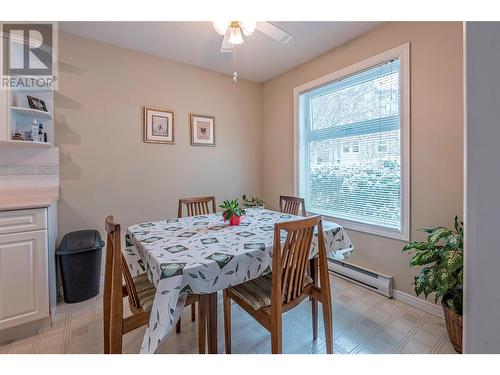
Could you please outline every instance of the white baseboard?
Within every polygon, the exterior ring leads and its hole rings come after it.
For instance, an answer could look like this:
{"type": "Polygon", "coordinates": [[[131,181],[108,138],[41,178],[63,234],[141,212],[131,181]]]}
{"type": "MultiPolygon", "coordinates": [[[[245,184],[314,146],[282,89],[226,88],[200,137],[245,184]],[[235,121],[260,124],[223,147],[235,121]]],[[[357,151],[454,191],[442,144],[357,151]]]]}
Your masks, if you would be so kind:
{"type": "Polygon", "coordinates": [[[393,298],[409,305],[418,309],[436,316],[440,318],[444,319],[444,314],[442,306],[435,304],[431,302],[417,297],[401,291],[394,289],[393,292],[393,298]]]}

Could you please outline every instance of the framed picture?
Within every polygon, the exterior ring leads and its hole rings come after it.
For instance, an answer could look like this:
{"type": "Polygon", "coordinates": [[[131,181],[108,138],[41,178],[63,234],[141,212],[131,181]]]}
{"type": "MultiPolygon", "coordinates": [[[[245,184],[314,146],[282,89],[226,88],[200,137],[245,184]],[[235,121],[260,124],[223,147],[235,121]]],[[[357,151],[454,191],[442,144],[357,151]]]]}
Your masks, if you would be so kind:
{"type": "Polygon", "coordinates": [[[207,116],[194,114],[190,114],[191,145],[196,146],[215,146],[215,118],[211,116],[207,116]]]}
{"type": "Polygon", "coordinates": [[[143,130],[143,141],[146,143],[157,143],[174,144],[174,112],[169,110],[149,107],[144,107],[143,130]]]}
{"type": "Polygon", "coordinates": [[[27,94],[27,98],[29,106],[32,109],[40,110],[41,111],[48,112],[47,109],[45,102],[41,99],[28,95],[27,94]]]}

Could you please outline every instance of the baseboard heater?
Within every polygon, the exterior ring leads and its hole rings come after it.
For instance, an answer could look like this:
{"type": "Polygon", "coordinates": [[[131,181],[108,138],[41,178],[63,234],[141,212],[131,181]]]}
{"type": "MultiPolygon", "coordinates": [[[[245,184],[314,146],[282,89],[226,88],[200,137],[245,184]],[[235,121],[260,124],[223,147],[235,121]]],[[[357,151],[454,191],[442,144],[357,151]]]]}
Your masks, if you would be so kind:
{"type": "Polygon", "coordinates": [[[338,276],[356,284],[367,288],[390,298],[393,298],[393,277],[380,274],[370,270],[344,262],[332,259],[328,259],[329,263],[329,269],[338,276]]]}

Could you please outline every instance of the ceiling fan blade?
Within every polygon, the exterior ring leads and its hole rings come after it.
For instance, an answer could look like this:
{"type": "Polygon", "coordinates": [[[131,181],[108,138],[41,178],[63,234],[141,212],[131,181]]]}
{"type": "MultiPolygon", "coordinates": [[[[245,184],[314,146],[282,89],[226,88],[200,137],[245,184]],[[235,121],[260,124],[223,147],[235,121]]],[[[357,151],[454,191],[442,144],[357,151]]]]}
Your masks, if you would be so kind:
{"type": "Polygon", "coordinates": [[[224,36],[221,47],[221,52],[224,53],[229,53],[233,51],[233,44],[229,43],[230,29],[228,28],[224,36]]]}
{"type": "Polygon", "coordinates": [[[288,42],[293,39],[293,36],[285,31],[268,22],[262,21],[256,23],[256,29],[267,35],[272,38],[283,44],[289,43],[288,42]]]}

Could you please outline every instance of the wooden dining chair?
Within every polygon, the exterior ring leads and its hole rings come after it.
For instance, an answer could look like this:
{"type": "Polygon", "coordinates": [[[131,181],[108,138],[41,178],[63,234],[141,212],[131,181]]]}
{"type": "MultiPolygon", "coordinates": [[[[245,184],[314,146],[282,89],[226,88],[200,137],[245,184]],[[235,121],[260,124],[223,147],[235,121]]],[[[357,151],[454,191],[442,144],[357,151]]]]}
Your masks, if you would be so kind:
{"type": "Polygon", "coordinates": [[[210,214],[210,205],[212,208],[212,213],[216,213],[216,200],[214,196],[207,196],[205,197],[199,197],[183,198],[179,199],[178,210],[178,218],[183,217],[183,207],[186,207],[187,216],[194,216],[205,215],[210,214]]]}
{"type": "Polygon", "coordinates": [[[333,353],[332,311],[329,278],[327,260],[321,216],[314,216],[305,219],[276,223],[274,229],[274,241],[272,273],[233,287],[224,290],[224,320],[226,353],[231,353],[231,299],[239,305],[271,333],[272,354],[278,354],[282,352],[282,314],[296,306],[308,296],[313,298],[312,318],[313,326],[313,340],[317,338],[318,301],[322,303],[327,354],[333,353]],[[317,226],[318,251],[319,277],[318,285],[318,266],[313,270],[312,277],[308,276],[306,272],[314,230],[317,226]],[[283,246],[281,245],[280,236],[281,231],[285,231],[287,235],[283,246]]]}
{"type": "MultiPolygon", "coordinates": [[[[291,196],[280,196],[280,211],[284,213],[299,216],[299,212],[301,211],[301,216],[307,217],[306,213],[305,202],[303,198],[291,196]]],[[[310,276],[314,266],[314,262],[317,260],[311,259],[308,268],[308,272],[310,276]]],[[[313,299],[310,296],[309,300],[314,303],[313,299]]]]}
{"type": "MultiPolygon", "coordinates": [[[[107,233],[104,284],[103,306],[104,338],[104,354],[122,354],[122,339],[123,335],[148,323],[156,291],[155,287],[148,279],[145,273],[132,277],[121,250],[121,233],[120,224],[115,223],[112,215],[105,218],[105,229],[107,233]],[[125,318],[123,314],[123,298],[127,296],[132,315],[125,318]],[[122,276],[125,281],[125,285],[122,284],[122,276]]],[[[199,338],[199,352],[204,354],[206,337],[206,319],[199,318],[198,332],[199,338]]],[[[186,301],[186,306],[193,305],[199,299],[199,295],[189,295],[186,301]]],[[[199,316],[204,316],[204,312],[199,312],[199,316]]]]}
{"type": "MultiPolygon", "coordinates": [[[[214,196],[205,196],[207,197],[202,197],[180,198],[178,204],[178,218],[183,218],[183,207],[187,208],[186,209],[187,216],[194,216],[205,215],[210,214],[210,205],[212,208],[212,213],[216,213],[216,201],[214,196]]],[[[196,316],[196,308],[194,303],[191,307],[191,320],[194,321],[196,316]]],[[[176,326],[176,333],[181,333],[181,319],[179,319],[176,326]]]]}
{"type": "Polygon", "coordinates": [[[306,213],[305,202],[303,198],[296,197],[292,196],[280,196],[280,202],[279,200],[280,207],[280,211],[284,213],[298,216],[301,210],[301,216],[306,217],[306,213]]]}

